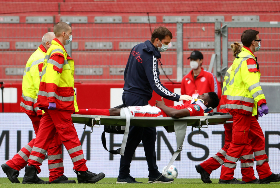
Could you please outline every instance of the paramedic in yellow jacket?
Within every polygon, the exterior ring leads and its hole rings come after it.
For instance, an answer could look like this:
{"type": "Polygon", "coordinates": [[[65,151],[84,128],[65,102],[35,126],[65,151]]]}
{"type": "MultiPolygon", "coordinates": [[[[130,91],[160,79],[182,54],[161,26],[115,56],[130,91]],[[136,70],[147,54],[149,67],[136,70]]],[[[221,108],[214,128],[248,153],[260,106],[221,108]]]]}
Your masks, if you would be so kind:
{"type": "MultiPolygon", "coordinates": [[[[227,151],[219,182],[223,184],[237,184],[246,183],[243,181],[239,181],[233,177],[236,166],[236,161],[240,158],[242,162],[242,175],[247,169],[243,167],[248,167],[247,173],[253,173],[253,171],[248,168],[252,168],[254,160],[254,155],[257,162],[257,169],[261,183],[267,183],[280,180],[280,176],[272,173],[268,163],[268,158],[265,152],[265,143],[263,134],[256,117],[264,114],[268,114],[268,108],[266,104],[265,96],[260,85],[260,77],[261,75],[257,58],[254,53],[260,50],[261,42],[258,31],[250,29],[243,32],[241,39],[243,46],[240,53],[238,53],[232,65],[227,72],[225,78],[226,80],[223,89],[222,101],[225,101],[219,108],[228,112],[233,116],[232,136],[232,140],[227,151]],[[249,137],[249,131],[257,133],[249,137]],[[255,143],[258,139],[262,139],[256,143],[255,143]],[[257,138],[252,138],[253,136],[257,138]]],[[[251,177],[254,177],[254,174],[247,174],[251,177]]]]}
{"type": "MultiPolygon", "coordinates": [[[[22,86],[22,94],[20,106],[21,111],[26,113],[32,121],[34,130],[37,136],[40,120],[42,116],[42,110],[36,107],[37,95],[39,90],[40,78],[39,72],[43,71],[42,70],[44,59],[47,52],[51,45],[51,41],[55,38],[54,32],[49,32],[44,35],[42,39],[42,43],[34,53],[30,57],[27,62],[23,77],[22,86]]],[[[49,164],[49,169],[50,173],[49,180],[56,183],[75,183],[75,180],[68,180],[67,177],[63,175],[64,171],[63,162],[62,156],[56,154],[61,154],[61,143],[60,139],[56,136],[53,141],[48,150],[49,164]],[[56,156],[55,160],[52,159],[56,156]]],[[[12,159],[8,161],[4,164],[2,164],[2,168],[11,182],[14,183],[20,183],[18,179],[19,171],[26,166],[29,156],[34,144],[34,138],[29,143],[20,150],[12,159]]],[[[36,183],[45,183],[42,179],[37,179],[36,183]]]]}
{"type": "Polygon", "coordinates": [[[43,70],[41,75],[41,79],[38,97],[38,107],[44,110],[45,113],[41,120],[39,130],[36,138],[35,143],[28,161],[28,164],[24,179],[36,182],[42,161],[55,134],[58,134],[65,147],[67,150],[74,165],[74,169],[77,175],[78,181],[80,183],[95,183],[105,177],[104,173],[96,174],[88,171],[81,144],[71,118],[71,114],[76,111],[74,106],[76,99],[74,89],[74,60],[70,57],[68,55],[64,47],[72,41],[72,29],[66,22],[59,22],[54,27],[55,38],[52,42],[51,46],[48,50],[45,59],[43,70]]]}

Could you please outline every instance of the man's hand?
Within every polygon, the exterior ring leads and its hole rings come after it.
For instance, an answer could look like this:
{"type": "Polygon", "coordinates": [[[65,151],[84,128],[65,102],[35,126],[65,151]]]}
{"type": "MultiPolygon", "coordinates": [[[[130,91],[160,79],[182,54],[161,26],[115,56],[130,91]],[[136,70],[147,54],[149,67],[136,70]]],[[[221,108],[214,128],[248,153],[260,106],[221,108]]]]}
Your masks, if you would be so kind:
{"type": "Polygon", "coordinates": [[[187,101],[192,100],[192,97],[188,95],[181,95],[179,100],[182,101],[182,100],[186,100],[187,101]]]}
{"type": "Polygon", "coordinates": [[[156,106],[160,108],[163,106],[165,106],[165,103],[162,96],[161,101],[157,101],[156,99],[156,106]]]}
{"type": "Polygon", "coordinates": [[[48,109],[52,110],[56,109],[56,103],[49,103],[48,109]]]}
{"type": "Polygon", "coordinates": [[[259,117],[262,117],[264,113],[265,114],[269,114],[268,113],[269,110],[267,105],[266,104],[262,104],[258,109],[259,117]]]}

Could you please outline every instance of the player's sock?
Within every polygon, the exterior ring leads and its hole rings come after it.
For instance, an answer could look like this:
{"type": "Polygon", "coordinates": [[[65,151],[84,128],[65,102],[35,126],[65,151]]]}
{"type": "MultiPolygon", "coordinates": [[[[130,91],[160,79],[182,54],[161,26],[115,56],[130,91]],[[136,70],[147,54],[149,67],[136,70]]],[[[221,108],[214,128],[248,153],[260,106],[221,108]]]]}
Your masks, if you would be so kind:
{"type": "Polygon", "coordinates": [[[110,116],[110,114],[109,109],[79,109],[79,112],[75,112],[75,114],[79,114],[90,115],[101,115],[110,116]]]}

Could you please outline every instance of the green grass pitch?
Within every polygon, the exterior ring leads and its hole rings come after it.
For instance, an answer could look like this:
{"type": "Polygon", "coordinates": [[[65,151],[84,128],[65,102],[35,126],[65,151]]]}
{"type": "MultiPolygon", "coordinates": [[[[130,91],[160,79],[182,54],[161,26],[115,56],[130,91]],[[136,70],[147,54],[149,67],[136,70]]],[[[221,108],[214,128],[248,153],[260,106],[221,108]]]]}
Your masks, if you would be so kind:
{"type": "MultiPolygon", "coordinates": [[[[97,183],[95,184],[77,184],[79,183],[73,184],[47,184],[43,185],[37,184],[13,184],[6,178],[0,178],[0,188],[5,187],[9,188],[10,187],[18,187],[23,188],[21,187],[36,188],[40,187],[61,188],[88,188],[92,187],[105,188],[125,187],[134,188],[167,188],[171,187],[178,188],[184,188],[188,187],[193,188],[210,188],[215,187],[219,188],[224,187],[228,188],[232,187],[239,188],[243,187],[250,188],[260,187],[273,188],[279,188],[280,186],[280,182],[276,183],[264,184],[260,184],[256,185],[256,184],[234,185],[224,185],[218,184],[218,179],[212,179],[213,183],[211,184],[205,184],[199,179],[175,179],[174,183],[168,184],[149,184],[147,183],[148,179],[146,178],[136,178],[137,182],[138,181],[144,182],[141,184],[116,184],[116,178],[105,178],[97,183]]],[[[43,180],[48,181],[48,178],[42,178],[43,180]]],[[[69,179],[73,179],[77,181],[74,177],[69,179]]],[[[22,181],[22,178],[19,178],[20,181],[22,181]]]]}

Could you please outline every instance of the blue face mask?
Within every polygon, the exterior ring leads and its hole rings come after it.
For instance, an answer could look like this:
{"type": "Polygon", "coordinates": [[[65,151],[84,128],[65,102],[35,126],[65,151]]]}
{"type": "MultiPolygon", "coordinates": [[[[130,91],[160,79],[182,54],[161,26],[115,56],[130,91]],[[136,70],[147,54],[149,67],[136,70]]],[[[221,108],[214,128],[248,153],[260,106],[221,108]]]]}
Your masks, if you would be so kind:
{"type": "Polygon", "coordinates": [[[71,44],[70,43],[72,40],[72,35],[69,36],[67,33],[67,35],[70,37],[68,38],[70,39],[66,40],[66,44],[65,45],[71,44]]]}
{"type": "Polygon", "coordinates": [[[255,47],[255,51],[259,51],[261,47],[261,43],[259,42],[258,41],[259,46],[255,47]]]}

